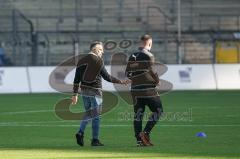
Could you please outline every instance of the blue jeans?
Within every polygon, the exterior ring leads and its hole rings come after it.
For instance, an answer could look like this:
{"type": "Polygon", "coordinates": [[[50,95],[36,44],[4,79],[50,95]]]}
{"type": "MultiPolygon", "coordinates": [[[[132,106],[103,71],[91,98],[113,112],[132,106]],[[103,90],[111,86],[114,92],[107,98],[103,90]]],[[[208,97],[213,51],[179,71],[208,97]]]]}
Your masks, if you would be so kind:
{"type": "Polygon", "coordinates": [[[98,139],[99,137],[100,118],[99,116],[101,112],[102,104],[102,99],[101,97],[91,96],[82,96],[83,102],[84,103],[85,115],[83,119],[80,124],[80,126],[79,133],[83,133],[89,121],[92,121],[92,135],[93,139],[98,139]]]}

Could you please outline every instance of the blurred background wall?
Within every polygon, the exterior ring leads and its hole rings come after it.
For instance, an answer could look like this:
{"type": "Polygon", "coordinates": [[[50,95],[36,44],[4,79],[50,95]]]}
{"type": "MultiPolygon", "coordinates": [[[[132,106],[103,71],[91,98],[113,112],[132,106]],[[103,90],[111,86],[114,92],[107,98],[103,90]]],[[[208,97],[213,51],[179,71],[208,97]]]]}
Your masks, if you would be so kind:
{"type": "Polygon", "coordinates": [[[156,54],[157,60],[167,64],[198,64],[221,63],[239,63],[240,59],[239,49],[240,45],[239,41],[240,35],[240,1],[236,0],[151,0],[19,0],[0,0],[0,56],[4,55],[6,57],[1,57],[1,65],[28,66],[52,66],[57,64],[63,60],[78,53],[88,53],[89,43],[94,40],[100,40],[104,42],[111,41],[119,43],[124,39],[128,41],[123,42],[123,46],[127,46],[130,40],[131,46],[124,48],[117,47],[106,50],[105,59],[106,64],[109,63],[111,54],[115,52],[122,51],[128,53],[137,47],[137,41],[140,35],[147,33],[151,34],[154,39],[154,44],[152,52],[156,54]]]}

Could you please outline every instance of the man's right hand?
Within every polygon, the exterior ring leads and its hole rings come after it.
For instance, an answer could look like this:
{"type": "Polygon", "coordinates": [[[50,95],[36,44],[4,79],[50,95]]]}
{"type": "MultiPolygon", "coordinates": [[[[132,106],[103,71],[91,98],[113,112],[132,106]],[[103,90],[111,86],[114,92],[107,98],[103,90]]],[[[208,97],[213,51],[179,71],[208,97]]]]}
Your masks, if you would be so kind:
{"type": "Polygon", "coordinates": [[[122,84],[126,85],[131,83],[131,80],[127,79],[128,80],[121,80],[121,84],[122,84]]]}
{"type": "Polygon", "coordinates": [[[75,105],[76,104],[78,100],[78,96],[77,95],[73,95],[75,96],[72,96],[72,104],[75,105]]]}

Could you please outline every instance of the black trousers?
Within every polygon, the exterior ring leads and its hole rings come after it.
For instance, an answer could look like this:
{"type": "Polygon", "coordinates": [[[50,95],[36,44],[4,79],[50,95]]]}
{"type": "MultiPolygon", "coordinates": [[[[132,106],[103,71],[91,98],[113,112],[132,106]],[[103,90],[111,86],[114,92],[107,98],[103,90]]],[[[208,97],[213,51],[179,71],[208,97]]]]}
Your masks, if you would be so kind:
{"type": "Polygon", "coordinates": [[[163,112],[162,104],[159,96],[156,96],[152,97],[137,97],[134,105],[134,126],[135,136],[137,140],[140,140],[139,135],[141,131],[142,131],[149,133],[150,133],[153,128],[159,119],[160,117],[163,112]],[[146,104],[148,106],[152,113],[152,114],[149,116],[148,121],[143,131],[142,129],[142,122],[144,115],[145,108],[146,104]]]}

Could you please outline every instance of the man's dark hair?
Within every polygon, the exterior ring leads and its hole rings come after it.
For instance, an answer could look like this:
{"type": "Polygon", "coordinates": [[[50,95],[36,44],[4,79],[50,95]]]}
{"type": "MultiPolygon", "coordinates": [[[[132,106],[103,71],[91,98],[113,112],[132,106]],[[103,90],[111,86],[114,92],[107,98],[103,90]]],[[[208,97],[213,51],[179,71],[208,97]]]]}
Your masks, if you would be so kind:
{"type": "Polygon", "coordinates": [[[150,39],[152,39],[152,37],[150,35],[146,34],[142,36],[141,35],[141,39],[140,37],[141,41],[145,41],[144,42],[150,39]]]}
{"type": "Polygon", "coordinates": [[[92,50],[92,47],[93,49],[96,45],[100,44],[98,45],[103,45],[103,43],[99,41],[95,41],[93,42],[92,42],[90,46],[90,50],[92,50]]]}

